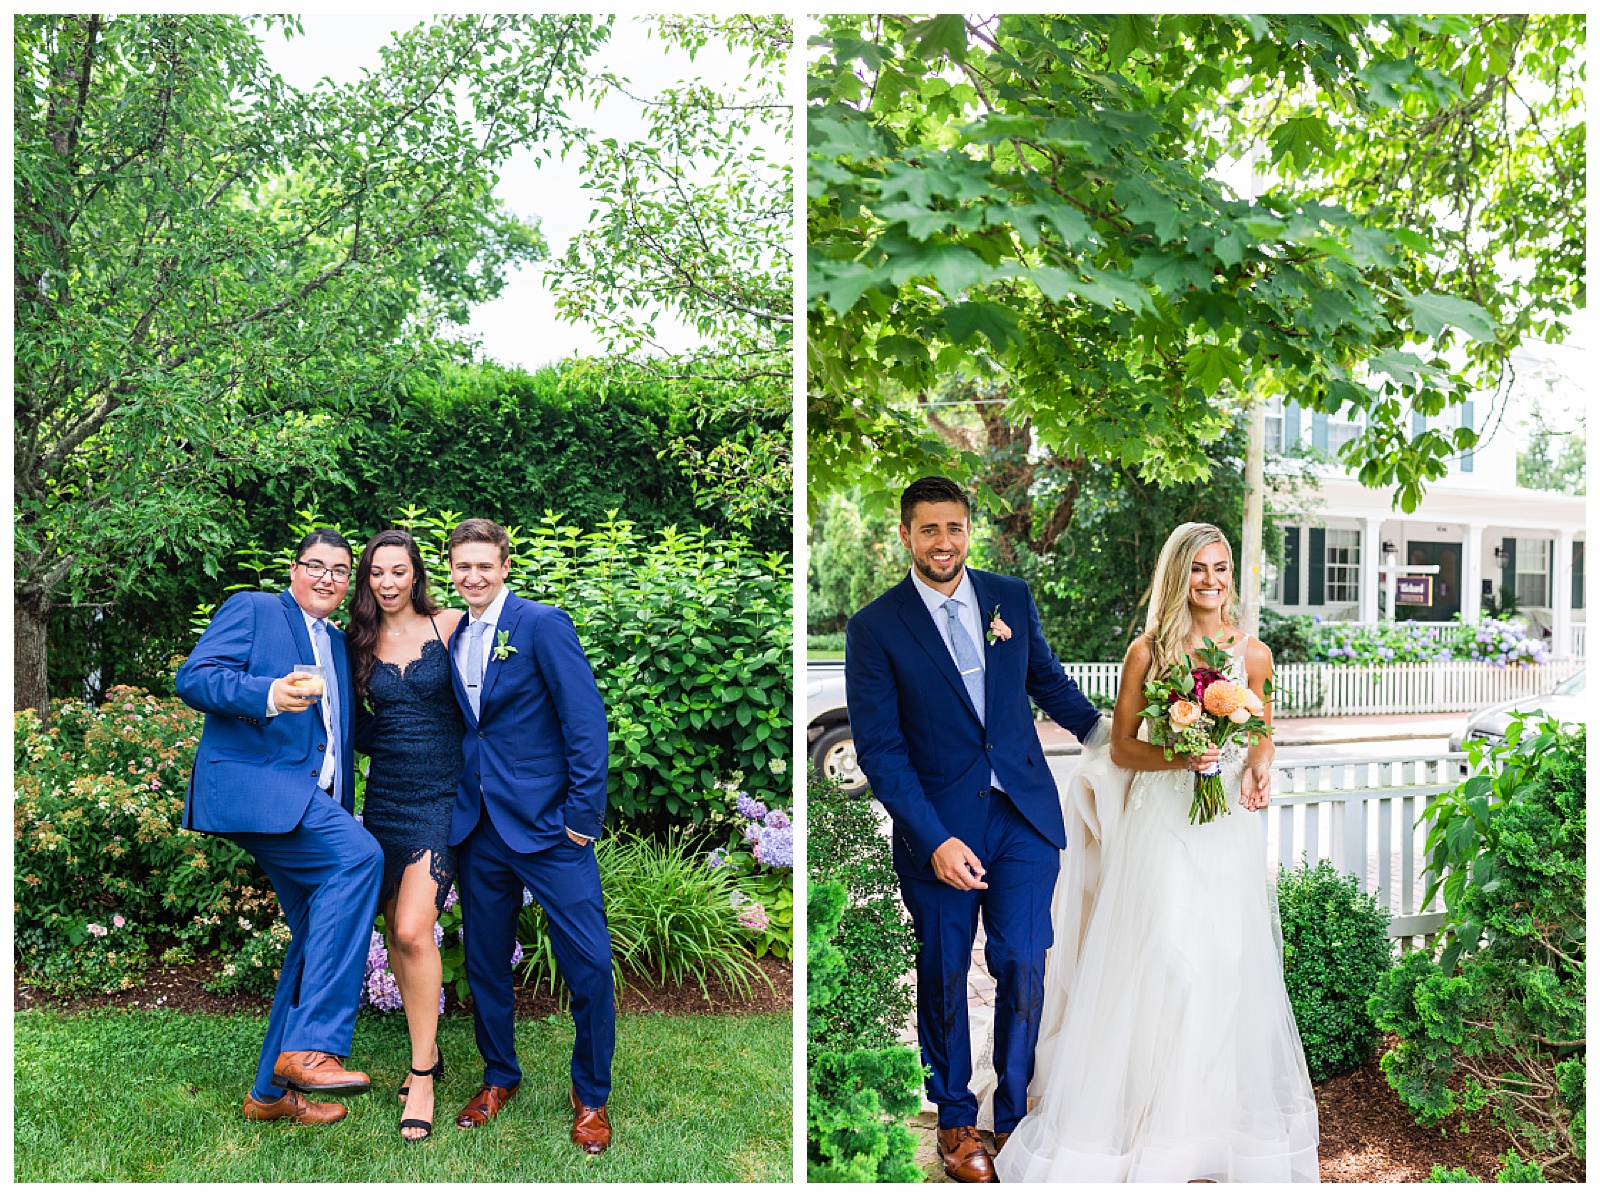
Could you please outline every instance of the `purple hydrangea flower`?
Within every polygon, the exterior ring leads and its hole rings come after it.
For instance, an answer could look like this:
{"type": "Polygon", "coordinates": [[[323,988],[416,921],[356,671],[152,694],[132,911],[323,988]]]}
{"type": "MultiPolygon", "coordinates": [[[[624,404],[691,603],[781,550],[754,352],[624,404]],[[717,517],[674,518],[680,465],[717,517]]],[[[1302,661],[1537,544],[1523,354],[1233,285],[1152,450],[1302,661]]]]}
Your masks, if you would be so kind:
{"type": "Polygon", "coordinates": [[[763,827],[753,821],[743,832],[743,837],[746,842],[759,846],[763,835],[763,827]]]}
{"type": "Polygon", "coordinates": [[[753,821],[760,821],[766,814],[767,810],[765,805],[752,797],[747,793],[741,791],[737,798],[737,810],[740,816],[753,821]]]}
{"type": "Polygon", "coordinates": [[[721,849],[715,849],[708,853],[706,860],[707,866],[713,869],[721,869],[727,867],[727,861],[723,856],[721,849]]]}
{"type": "Polygon", "coordinates": [[[444,907],[447,910],[453,909],[459,902],[456,886],[452,884],[445,900],[444,907]]]}
{"type": "Polygon", "coordinates": [[[781,868],[793,866],[793,830],[789,828],[768,830],[754,852],[756,858],[764,867],[781,868]]]}
{"type": "Polygon", "coordinates": [[[533,903],[533,896],[530,890],[526,887],[523,889],[522,902],[523,908],[533,903]]]}
{"type": "Polygon", "coordinates": [[[510,962],[510,967],[516,967],[522,960],[524,956],[523,946],[519,942],[515,942],[510,962]]]}
{"type": "Polygon", "coordinates": [[[789,828],[791,824],[788,817],[782,809],[770,809],[767,814],[765,820],[765,827],[770,830],[777,830],[789,828]]]}

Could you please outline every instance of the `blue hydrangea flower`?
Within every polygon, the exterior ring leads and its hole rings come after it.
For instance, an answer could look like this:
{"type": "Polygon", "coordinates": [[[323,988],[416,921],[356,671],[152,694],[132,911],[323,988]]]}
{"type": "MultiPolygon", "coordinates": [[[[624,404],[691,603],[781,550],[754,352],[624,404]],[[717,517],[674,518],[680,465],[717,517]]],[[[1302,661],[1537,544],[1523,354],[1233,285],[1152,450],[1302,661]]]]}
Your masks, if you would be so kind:
{"type": "Polygon", "coordinates": [[[767,810],[765,805],[741,790],[737,798],[737,810],[740,816],[752,821],[760,821],[766,814],[767,810]]]}

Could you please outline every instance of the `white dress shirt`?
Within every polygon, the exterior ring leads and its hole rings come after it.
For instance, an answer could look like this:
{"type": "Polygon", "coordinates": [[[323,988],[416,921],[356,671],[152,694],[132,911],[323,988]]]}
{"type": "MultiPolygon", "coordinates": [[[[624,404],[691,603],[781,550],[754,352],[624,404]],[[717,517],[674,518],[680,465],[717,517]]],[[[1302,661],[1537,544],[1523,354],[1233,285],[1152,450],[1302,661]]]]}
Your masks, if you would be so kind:
{"type": "MultiPolygon", "coordinates": [[[[964,567],[953,595],[947,597],[921,579],[914,569],[910,572],[911,579],[928,610],[952,660],[956,661],[955,651],[950,638],[948,618],[944,609],[947,600],[956,600],[959,605],[957,616],[970,638],[987,671],[987,643],[984,636],[984,624],[970,575],[964,567]]],[[[991,788],[1003,790],[997,776],[991,769],[991,788]]]]}
{"type": "MultiPolygon", "coordinates": [[[[494,637],[509,591],[503,585],[485,608],[481,617],[477,619],[487,623],[487,628],[480,637],[482,641],[483,666],[486,677],[494,642],[494,637]]],[[[459,633],[455,652],[456,664],[464,683],[468,681],[468,657],[472,632],[470,624],[474,619],[469,609],[464,619],[467,624],[459,633]]]]}
{"type": "MultiPolygon", "coordinates": [[[[338,766],[337,754],[338,736],[332,729],[328,704],[319,701],[317,705],[323,722],[325,734],[325,755],[318,782],[325,791],[332,791],[334,774],[338,766]]],[[[313,623],[319,620],[297,605],[297,609],[304,620],[313,651],[314,660],[323,671],[325,688],[328,679],[336,679],[332,664],[323,663],[318,656],[318,641],[313,623]]],[[[267,700],[266,717],[270,719],[279,714],[269,688],[267,700]]],[[[341,694],[341,703],[348,704],[348,699],[341,694]]],[[[329,635],[331,648],[331,628],[329,635]]]]}

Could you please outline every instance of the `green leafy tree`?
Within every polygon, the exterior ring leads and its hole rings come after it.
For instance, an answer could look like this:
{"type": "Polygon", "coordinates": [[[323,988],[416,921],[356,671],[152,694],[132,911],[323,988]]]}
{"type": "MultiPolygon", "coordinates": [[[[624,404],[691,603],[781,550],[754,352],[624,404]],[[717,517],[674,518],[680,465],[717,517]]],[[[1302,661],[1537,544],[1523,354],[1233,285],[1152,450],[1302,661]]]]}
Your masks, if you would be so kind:
{"type": "Polygon", "coordinates": [[[695,79],[641,98],[632,82],[609,73],[602,77],[600,94],[621,94],[645,107],[647,135],[629,142],[584,131],[585,185],[596,203],[590,224],[547,270],[561,315],[595,328],[617,360],[597,367],[608,373],[642,371],[673,378],[722,381],[728,387],[696,392],[696,406],[708,422],[726,425],[729,412],[744,417],[739,432],[713,436],[701,429],[674,438],[665,450],[692,473],[704,501],[718,505],[741,524],[792,512],[791,397],[793,325],[792,200],[793,105],[783,94],[794,29],[788,15],[666,16],[651,19],[662,42],[696,55],[714,42],[747,57],[747,72],[740,84],[720,90],[695,79]],[[668,320],[690,329],[700,346],[670,354],[658,328],[668,320]]]}
{"type": "Polygon", "coordinates": [[[807,590],[807,624],[810,633],[833,633],[842,631],[850,616],[904,577],[910,563],[897,535],[898,515],[886,509],[875,514],[863,510],[855,496],[848,492],[826,497],[810,530],[807,590]]]}
{"type": "Polygon", "coordinates": [[[1580,416],[1576,430],[1563,430],[1552,428],[1544,411],[1536,406],[1532,415],[1527,449],[1517,452],[1516,467],[1517,483],[1519,487],[1581,496],[1586,495],[1586,450],[1585,423],[1580,416]]]}
{"type": "MultiPolygon", "coordinates": [[[[1476,443],[1467,428],[1410,439],[1408,411],[1435,414],[1466,397],[1468,384],[1452,358],[1462,340],[1481,347],[1500,337],[1490,310],[1417,264],[1434,252],[1430,242],[1379,206],[1352,207],[1337,189],[1308,183],[1333,145],[1322,121],[1266,102],[1282,91],[1367,116],[1377,110],[1431,111],[1452,101],[1438,73],[1407,69],[1408,49],[1433,25],[1416,18],[1006,15],[989,18],[824,17],[809,72],[809,472],[815,494],[858,482],[877,490],[933,468],[972,476],[981,465],[974,454],[950,449],[894,400],[906,393],[921,399],[954,371],[1009,384],[1010,422],[1030,421],[1039,444],[1068,460],[1115,461],[1162,485],[1206,478],[1208,445],[1228,426],[1219,398],[1288,394],[1312,411],[1364,413],[1368,429],[1358,461],[1365,484],[1391,484],[1408,511],[1450,456],[1476,443]],[[1293,171],[1294,183],[1242,199],[1220,180],[1219,161],[1241,149],[1241,122],[1264,113],[1272,161],[1293,171]]],[[[1348,144],[1364,135],[1355,119],[1348,144]]]]}
{"type": "Polygon", "coordinates": [[[1507,1132],[1524,1165],[1506,1164],[1514,1178],[1582,1179],[1586,1148],[1585,733],[1544,717],[1537,725],[1513,720],[1500,746],[1468,745],[1474,773],[1460,787],[1436,799],[1427,812],[1430,873],[1436,882],[1423,901],[1442,891],[1449,914],[1436,951],[1411,953],[1382,978],[1367,1007],[1380,1029],[1399,1036],[1382,1061],[1387,1079],[1418,1120],[1432,1123],[1486,1109],[1507,1132]]]}
{"type": "Polygon", "coordinates": [[[226,489],[250,478],[331,473],[347,422],[379,385],[430,354],[439,325],[498,293],[509,267],[541,253],[539,234],[492,198],[496,166],[519,147],[545,154],[563,135],[561,98],[584,86],[583,62],[605,29],[588,16],[451,16],[410,29],[384,50],[382,67],[355,83],[294,90],[268,68],[254,27],[231,15],[43,15],[16,18],[14,75],[15,705],[44,709],[49,615],[59,605],[109,601],[144,587],[147,570],[164,556],[180,555],[214,574],[226,542],[226,489]]]}

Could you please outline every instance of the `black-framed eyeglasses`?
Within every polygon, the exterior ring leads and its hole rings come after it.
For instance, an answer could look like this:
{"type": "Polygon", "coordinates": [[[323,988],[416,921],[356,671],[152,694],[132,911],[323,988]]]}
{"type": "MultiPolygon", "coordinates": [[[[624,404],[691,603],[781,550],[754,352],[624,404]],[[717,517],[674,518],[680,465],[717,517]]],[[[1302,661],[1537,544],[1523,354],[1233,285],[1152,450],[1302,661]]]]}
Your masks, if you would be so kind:
{"type": "Polygon", "coordinates": [[[314,580],[320,580],[327,576],[331,576],[335,582],[347,583],[351,577],[351,568],[341,566],[327,567],[319,562],[311,563],[301,560],[296,560],[296,564],[302,567],[310,578],[314,580]]]}

